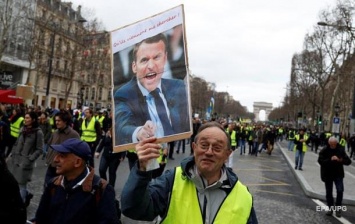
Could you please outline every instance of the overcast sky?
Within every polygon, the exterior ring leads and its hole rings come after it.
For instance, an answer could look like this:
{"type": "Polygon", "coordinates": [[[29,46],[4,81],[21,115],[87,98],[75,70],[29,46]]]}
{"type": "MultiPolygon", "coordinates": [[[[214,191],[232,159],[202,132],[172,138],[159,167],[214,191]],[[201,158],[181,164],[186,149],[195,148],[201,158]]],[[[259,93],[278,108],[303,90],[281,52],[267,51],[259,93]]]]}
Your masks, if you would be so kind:
{"type": "Polygon", "coordinates": [[[253,111],[253,102],[265,102],[272,103],[274,107],[280,106],[286,93],[286,86],[289,81],[292,55],[301,52],[305,34],[312,31],[318,20],[320,10],[335,6],[336,0],[209,0],[131,0],[127,1],[117,0],[72,0],[74,8],[79,4],[86,8],[93,9],[96,17],[103,22],[108,32],[167,10],[184,3],[185,20],[189,68],[193,74],[217,85],[216,91],[227,91],[237,100],[251,112],[253,111]]]}

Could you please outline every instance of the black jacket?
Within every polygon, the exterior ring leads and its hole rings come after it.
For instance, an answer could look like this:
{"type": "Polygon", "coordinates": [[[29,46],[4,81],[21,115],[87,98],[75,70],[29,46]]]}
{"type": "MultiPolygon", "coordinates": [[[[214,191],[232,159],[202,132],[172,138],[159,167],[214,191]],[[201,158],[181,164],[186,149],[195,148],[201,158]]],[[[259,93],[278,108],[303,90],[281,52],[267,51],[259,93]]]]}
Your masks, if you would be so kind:
{"type": "Polygon", "coordinates": [[[26,222],[26,209],[24,204],[20,195],[19,187],[17,182],[13,176],[8,170],[4,159],[0,157],[0,216],[0,222],[5,223],[22,224],[26,222]]]}
{"type": "Polygon", "coordinates": [[[333,180],[336,178],[344,178],[344,170],[343,165],[350,165],[351,161],[347,154],[346,154],[345,150],[341,145],[337,144],[337,146],[335,149],[331,149],[329,145],[328,145],[321,150],[319,154],[318,161],[321,167],[321,180],[324,182],[333,180]],[[341,161],[332,161],[331,158],[334,155],[341,159],[341,161]]]}
{"type": "Polygon", "coordinates": [[[96,201],[96,196],[92,191],[99,188],[97,179],[101,179],[95,174],[92,168],[90,172],[85,171],[65,188],[62,185],[63,175],[56,178],[46,186],[36,213],[36,224],[60,224],[64,223],[87,224],[118,224],[117,212],[115,202],[115,193],[113,187],[109,185],[107,185],[101,196],[100,200],[96,201]],[[73,186],[83,180],[82,184],[75,187],[73,186]]]}

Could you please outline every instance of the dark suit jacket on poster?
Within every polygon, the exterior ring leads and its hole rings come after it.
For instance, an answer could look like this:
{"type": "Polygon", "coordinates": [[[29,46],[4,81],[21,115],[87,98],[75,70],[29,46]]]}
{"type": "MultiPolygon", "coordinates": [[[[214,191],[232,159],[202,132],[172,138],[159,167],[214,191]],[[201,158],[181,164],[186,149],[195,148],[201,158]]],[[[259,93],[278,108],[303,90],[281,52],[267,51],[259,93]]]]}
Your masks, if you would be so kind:
{"type": "MultiPolygon", "coordinates": [[[[115,113],[115,145],[119,145],[132,143],[132,135],[135,129],[139,126],[143,126],[147,120],[151,120],[148,110],[148,106],[146,101],[138,86],[136,76],[134,78],[117,90],[114,95],[115,113]]],[[[161,79],[161,84],[162,92],[166,100],[170,115],[172,127],[174,132],[174,134],[186,132],[190,131],[190,127],[188,109],[188,104],[186,90],[183,80],[171,79],[161,79]]]]}

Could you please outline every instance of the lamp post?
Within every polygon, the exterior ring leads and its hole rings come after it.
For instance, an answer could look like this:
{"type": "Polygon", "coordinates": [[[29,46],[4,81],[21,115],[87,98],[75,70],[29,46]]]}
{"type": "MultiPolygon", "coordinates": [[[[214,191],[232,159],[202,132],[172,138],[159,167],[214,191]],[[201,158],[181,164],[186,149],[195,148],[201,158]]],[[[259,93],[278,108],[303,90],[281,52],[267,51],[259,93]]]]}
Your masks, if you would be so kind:
{"type": "MultiPolygon", "coordinates": [[[[353,32],[355,31],[355,28],[350,26],[345,26],[330,24],[329,24],[325,22],[321,21],[317,23],[320,26],[326,26],[338,28],[339,30],[343,29],[347,31],[350,35],[352,40],[355,40],[355,36],[353,32]]],[[[350,127],[349,131],[351,135],[352,134],[355,133],[355,78],[354,81],[353,97],[352,102],[352,112],[351,116],[350,127]]]]}
{"type": "Polygon", "coordinates": [[[335,107],[334,108],[335,116],[333,120],[332,129],[332,133],[333,131],[334,136],[338,138],[340,129],[340,122],[339,113],[340,107],[338,103],[337,103],[335,107]]]}
{"type": "Polygon", "coordinates": [[[321,127],[321,124],[322,120],[321,122],[320,111],[318,107],[316,113],[317,114],[317,118],[316,123],[317,121],[316,126],[317,124],[318,137],[320,137],[320,133],[321,129],[320,131],[321,127]]]}
{"type": "Polygon", "coordinates": [[[82,87],[77,94],[77,109],[81,109],[81,108],[83,104],[84,88],[82,87]]]}

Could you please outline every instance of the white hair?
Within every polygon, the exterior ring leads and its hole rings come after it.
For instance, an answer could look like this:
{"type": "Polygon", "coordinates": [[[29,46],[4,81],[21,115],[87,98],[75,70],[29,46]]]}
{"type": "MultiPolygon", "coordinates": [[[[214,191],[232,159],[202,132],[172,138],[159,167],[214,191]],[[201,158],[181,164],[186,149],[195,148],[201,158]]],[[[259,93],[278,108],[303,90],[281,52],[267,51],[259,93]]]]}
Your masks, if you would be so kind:
{"type": "Polygon", "coordinates": [[[334,142],[338,143],[338,139],[334,136],[331,136],[328,141],[329,142],[334,142]]]}

